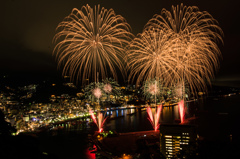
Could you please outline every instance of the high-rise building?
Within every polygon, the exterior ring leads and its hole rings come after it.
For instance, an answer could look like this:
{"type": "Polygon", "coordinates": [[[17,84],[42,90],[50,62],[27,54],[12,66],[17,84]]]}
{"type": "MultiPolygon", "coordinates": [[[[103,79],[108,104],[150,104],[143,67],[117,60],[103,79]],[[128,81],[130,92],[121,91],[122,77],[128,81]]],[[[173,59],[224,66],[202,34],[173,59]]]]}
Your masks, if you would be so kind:
{"type": "Polygon", "coordinates": [[[197,142],[197,138],[196,127],[193,125],[167,125],[161,124],[160,129],[160,152],[165,155],[165,156],[167,159],[176,158],[188,158],[191,156],[195,156],[197,151],[196,150],[197,142]]]}

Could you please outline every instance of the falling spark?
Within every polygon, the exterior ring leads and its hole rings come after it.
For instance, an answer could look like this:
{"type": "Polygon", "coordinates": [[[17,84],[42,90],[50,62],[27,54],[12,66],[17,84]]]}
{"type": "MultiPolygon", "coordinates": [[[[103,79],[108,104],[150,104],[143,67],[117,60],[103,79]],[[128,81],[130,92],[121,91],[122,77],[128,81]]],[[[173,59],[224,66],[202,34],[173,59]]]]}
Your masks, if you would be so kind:
{"type": "Polygon", "coordinates": [[[185,111],[184,104],[184,100],[181,100],[178,104],[180,117],[181,123],[184,123],[185,111]]]}
{"type": "Polygon", "coordinates": [[[132,33],[130,33],[130,26],[122,16],[116,15],[113,9],[108,10],[104,8],[99,5],[92,8],[88,5],[81,7],[81,10],[74,8],[70,14],[58,25],[57,29],[59,31],[54,38],[54,42],[57,43],[55,47],[53,52],[54,52],[58,61],[58,67],[63,66],[63,75],[69,74],[72,79],[80,80],[85,81],[85,79],[93,79],[95,82],[97,79],[97,72],[100,72],[100,76],[103,78],[106,77],[109,72],[112,74],[115,79],[117,79],[117,74],[116,72],[118,68],[124,76],[125,72],[125,68],[123,62],[123,57],[125,57],[125,47],[133,37],[132,33]]]}
{"type": "Polygon", "coordinates": [[[147,111],[149,118],[148,118],[153,127],[154,130],[157,131],[160,125],[159,123],[160,115],[162,109],[162,105],[159,105],[157,108],[157,110],[153,116],[153,114],[151,109],[152,108],[148,106],[147,109],[147,111]]]}
{"type": "MultiPolygon", "coordinates": [[[[167,50],[167,54],[172,57],[169,62],[168,67],[164,67],[166,68],[161,71],[168,73],[172,81],[176,83],[186,80],[189,85],[191,90],[196,92],[198,90],[206,90],[206,81],[211,85],[211,80],[214,76],[214,71],[219,68],[219,59],[221,55],[220,49],[218,47],[217,42],[223,42],[222,37],[223,33],[221,28],[218,26],[218,22],[206,11],[201,11],[195,6],[185,6],[182,4],[179,6],[178,4],[176,7],[172,6],[172,12],[165,9],[162,9],[161,15],[156,15],[146,24],[145,29],[147,31],[152,29],[156,29],[163,30],[166,34],[170,35],[171,44],[167,50]]],[[[160,61],[163,65],[166,63],[164,59],[160,61]]],[[[147,63],[142,60],[138,63],[147,63]]],[[[154,43],[150,45],[154,46],[154,43]]]]}
{"type": "Polygon", "coordinates": [[[171,40],[171,36],[165,31],[157,29],[150,29],[146,30],[132,41],[128,47],[127,53],[128,65],[130,72],[129,77],[129,81],[131,78],[133,82],[136,79],[137,86],[141,81],[146,81],[146,80],[155,78],[156,79],[164,79],[165,83],[169,83],[172,81],[171,74],[175,74],[178,75],[178,72],[176,72],[173,63],[175,57],[174,57],[169,54],[169,50],[173,44],[172,45],[173,40],[171,40]]]}

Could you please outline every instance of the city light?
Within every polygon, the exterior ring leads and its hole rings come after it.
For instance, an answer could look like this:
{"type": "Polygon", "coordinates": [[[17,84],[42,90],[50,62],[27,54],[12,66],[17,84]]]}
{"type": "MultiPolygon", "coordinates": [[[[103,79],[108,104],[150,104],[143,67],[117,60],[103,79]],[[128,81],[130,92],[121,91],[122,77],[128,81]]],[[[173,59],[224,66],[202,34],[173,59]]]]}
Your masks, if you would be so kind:
{"type": "Polygon", "coordinates": [[[136,80],[137,85],[142,81],[153,78],[162,79],[165,86],[172,86],[186,80],[192,92],[196,92],[198,90],[206,90],[206,81],[210,84],[214,74],[215,70],[219,68],[219,58],[221,57],[221,53],[217,44],[218,40],[222,42],[222,35],[223,33],[216,20],[207,12],[202,12],[195,6],[186,6],[182,5],[172,6],[172,12],[162,8],[161,15],[156,14],[146,25],[143,32],[131,42],[129,46],[128,45],[127,57],[129,64],[129,71],[130,69],[129,79],[136,80]]]}
{"type": "MultiPolygon", "coordinates": [[[[57,67],[61,70],[64,82],[47,80],[39,83],[26,86],[10,86],[11,80],[1,79],[1,83],[0,98],[0,136],[14,142],[8,142],[16,147],[15,137],[19,137],[19,141],[29,135],[45,140],[38,143],[46,147],[45,138],[51,142],[60,139],[65,139],[77,137],[77,143],[89,144],[71,149],[72,150],[90,147],[95,150],[86,152],[90,155],[109,158],[194,158],[198,152],[194,148],[199,149],[202,153],[207,140],[214,136],[213,141],[218,137],[227,141],[225,145],[232,147],[235,140],[235,129],[218,133],[222,129],[219,123],[230,127],[235,124],[226,124],[234,119],[225,116],[232,115],[232,109],[221,106],[220,110],[213,110],[226,100],[218,100],[222,97],[231,99],[239,94],[228,91],[224,96],[223,91],[210,99],[211,109],[206,106],[202,106],[207,96],[207,89],[220,65],[221,53],[218,43],[223,43],[223,32],[215,18],[207,11],[200,11],[197,6],[186,6],[182,4],[174,6],[169,10],[163,8],[159,14],[155,14],[146,24],[141,32],[135,37],[131,32],[131,28],[124,17],[115,13],[114,9],[106,9],[99,4],[92,7],[87,4],[79,9],[75,8],[58,24],[53,41],[54,45],[53,54],[57,62],[57,67]],[[211,124],[215,127],[217,133],[211,131],[211,124]],[[147,117],[152,126],[145,125],[147,117]],[[121,86],[115,81],[122,79],[121,86]],[[225,119],[226,123],[222,124],[218,121],[225,119]],[[216,118],[217,122],[214,120],[207,124],[212,118],[216,118]],[[187,153],[194,156],[186,156],[187,153]]],[[[51,157],[52,151],[42,152],[41,157],[51,157]]],[[[22,49],[29,51],[34,50],[25,45],[22,49]]],[[[27,61],[31,58],[19,58],[27,61]]],[[[4,149],[12,149],[6,145],[4,149]]],[[[229,106],[236,106],[230,102],[229,106]]],[[[56,147],[51,143],[49,147],[56,147]]],[[[44,52],[44,48],[38,52],[44,52]]],[[[68,142],[66,146],[72,146],[68,142]]],[[[222,148],[223,144],[216,148],[222,148]]],[[[12,52],[18,50],[13,48],[12,52]]],[[[58,150],[67,149],[63,147],[58,150]]],[[[16,27],[21,29],[25,27],[16,27]]],[[[27,34],[24,38],[28,38],[27,34]]],[[[48,47],[45,51],[52,47],[48,47]]]]}

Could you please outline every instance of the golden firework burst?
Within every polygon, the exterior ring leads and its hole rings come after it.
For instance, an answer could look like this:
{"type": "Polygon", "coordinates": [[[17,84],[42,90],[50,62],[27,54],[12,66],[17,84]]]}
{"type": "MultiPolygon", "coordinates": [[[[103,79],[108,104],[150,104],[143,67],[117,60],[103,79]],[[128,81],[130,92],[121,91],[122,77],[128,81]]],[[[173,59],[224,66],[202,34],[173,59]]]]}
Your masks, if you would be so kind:
{"type": "Polygon", "coordinates": [[[139,38],[133,41],[128,52],[128,57],[139,57],[132,60],[130,58],[129,67],[132,69],[130,74],[132,79],[137,77],[137,83],[142,80],[155,77],[163,79],[165,84],[169,86],[186,80],[192,91],[202,90],[206,89],[206,83],[210,83],[210,81],[214,76],[215,71],[219,68],[219,62],[221,57],[221,53],[217,43],[223,41],[222,37],[223,33],[216,20],[206,11],[200,12],[197,6],[191,6],[187,7],[182,4],[175,7],[172,5],[172,12],[165,9],[162,10],[161,15],[154,15],[146,25],[143,32],[139,38]]]}
{"type": "Polygon", "coordinates": [[[63,66],[63,75],[68,74],[70,75],[71,79],[82,80],[83,83],[85,79],[97,80],[97,72],[99,72],[101,78],[105,78],[110,74],[117,80],[117,70],[121,71],[122,75],[125,75],[125,68],[123,62],[125,47],[129,42],[133,36],[130,32],[130,26],[122,16],[116,15],[113,9],[108,10],[99,6],[101,5],[96,6],[92,8],[88,5],[81,7],[81,10],[74,8],[70,14],[58,25],[57,30],[59,31],[54,38],[54,42],[57,43],[54,49],[54,53],[56,56],[58,63],[58,67],[63,66]]]}

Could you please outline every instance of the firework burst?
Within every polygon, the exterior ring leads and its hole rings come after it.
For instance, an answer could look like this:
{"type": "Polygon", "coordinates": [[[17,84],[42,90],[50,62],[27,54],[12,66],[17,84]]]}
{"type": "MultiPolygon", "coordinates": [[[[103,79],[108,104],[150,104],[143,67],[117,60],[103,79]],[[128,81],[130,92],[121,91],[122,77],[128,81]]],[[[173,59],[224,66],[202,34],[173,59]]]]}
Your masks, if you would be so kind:
{"type": "Polygon", "coordinates": [[[133,36],[130,32],[130,27],[124,18],[120,15],[116,15],[113,9],[108,10],[104,8],[100,8],[100,5],[96,6],[92,8],[88,5],[81,7],[81,10],[74,8],[70,14],[58,25],[57,29],[59,32],[55,35],[54,40],[55,43],[58,42],[54,48],[54,52],[58,61],[58,67],[63,66],[63,75],[68,74],[70,75],[71,79],[81,80],[80,78],[81,76],[83,83],[85,79],[91,79],[95,81],[97,80],[97,72],[99,72],[102,78],[106,77],[108,73],[111,73],[116,80],[117,78],[116,70],[119,69],[123,75],[125,71],[123,63],[124,51],[124,46],[127,45],[133,36]]]}
{"type": "Polygon", "coordinates": [[[113,94],[111,95],[119,96],[121,94],[121,90],[117,88],[121,87],[119,85],[114,79],[110,78],[107,78],[102,80],[103,87],[103,91],[108,95],[113,94]]]}
{"type": "Polygon", "coordinates": [[[143,93],[146,98],[154,100],[153,99],[155,98],[155,102],[157,102],[157,100],[161,101],[164,90],[162,86],[161,80],[151,79],[147,79],[149,80],[144,81],[142,89],[143,89],[143,93]]]}
{"type": "Polygon", "coordinates": [[[102,95],[102,92],[100,88],[96,87],[96,88],[92,90],[93,95],[97,98],[99,99],[102,95]]]}
{"type": "Polygon", "coordinates": [[[159,92],[159,91],[156,86],[156,84],[153,84],[149,86],[148,91],[150,94],[155,95],[159,92]]]}
{"type": "Polygon", "coordinates": [[[189,87],[187,81],[183,81],[185,82],[177,83],[175,84],[172,91],[173,91],[173,95],[177,98],[179,99],[183,99],[188,98],[189,94],[189,87]]]}
{"type": "Polygon", "coordinates": [[[127,55],[128,61],[129,71],[130,69],[129,79],[135,80],[136,78],[136,83],[139,84],[142,80],[144,81],[148,79],[154,78],[159,79],[164,79],[165,83],[167,83],[171,82],[171,79],[170,74],[175,73],[177,74],[173,66],[174,57],[170,56],[169,51],[167,51],[171,48],[172,44],[171,36],[165,31],[157,29],[148,29],[150,30],[145,30],[143,33],[138,35],[138,37],[133,40],[128,47],[127,55]]]}
{"type": "Polygon", "coordinates": [[[112,92],[112,88],[111,84],[107,83],[106,85],[105,83],[103,90],[107,93],[111,93],[112,92]]]}
{"type": "Polygon", "coordinates": [[[172,57],[171,60],[171,68],[175,68],[168,73],[173,81],[178,83],[186,80],[188,83],[192,91],[200,90],[206,88],[206,80],[210,85],[210,81],[214,76],[214,71],[219,68],[219,58],[221,57],[221,53],[217,45],[219,41],[223,42],[222,37],[223,33],[217,22],[209,13],[205,11],[201,12],[196,6],[191,6],[187,7],[182,4],[179,6],[178,4],[176,7],[172,6],[172,12],[165,9],[162,10],[161,15],[156,15],[145,25],[145,30],[153,29],[157,28],[164,31],[171,36],[171,45],[168,51],[168,55],[172,57]]]}

